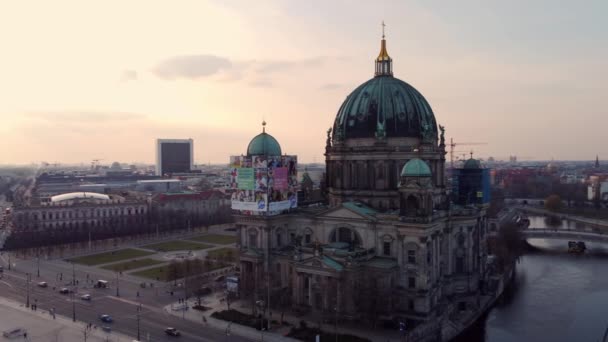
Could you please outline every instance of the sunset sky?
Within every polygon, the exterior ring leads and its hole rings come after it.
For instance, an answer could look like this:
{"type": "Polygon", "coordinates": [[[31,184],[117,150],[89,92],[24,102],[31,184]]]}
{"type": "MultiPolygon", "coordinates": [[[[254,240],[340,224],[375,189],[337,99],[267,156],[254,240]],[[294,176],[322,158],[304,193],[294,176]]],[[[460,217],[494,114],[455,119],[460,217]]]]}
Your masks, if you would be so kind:
{"type": "Polygon", "coordinates": [[[0,1],[0,164],[40,162],[88,163],[93,159],[127,162],[153,162],[155,138],[194,138],[195,163],[226,163],[229,155],[244,153],[250,139],[261,131],[262,119],[268,122],[267,131],[278,139],[285,153],[297,154],[302,162],[322,161],[326,129],[332,125],[337,110],[350,91],[373,76],[373,61],[380,49],[381,21],[385,20],[388,51],[394,61],[395,76],[415,86],[431,104],[438,122],[446,126],[446,138],[464,142],[487,142],[487,145],[473,147],[477,156],[505,159],[513,153],[521,159],[594,159],[596,154],[608,159],[606,148],[608,71],[608,1],[518,1],[350,1],[344,0],[270,1],[80,1],[0,1]]]}

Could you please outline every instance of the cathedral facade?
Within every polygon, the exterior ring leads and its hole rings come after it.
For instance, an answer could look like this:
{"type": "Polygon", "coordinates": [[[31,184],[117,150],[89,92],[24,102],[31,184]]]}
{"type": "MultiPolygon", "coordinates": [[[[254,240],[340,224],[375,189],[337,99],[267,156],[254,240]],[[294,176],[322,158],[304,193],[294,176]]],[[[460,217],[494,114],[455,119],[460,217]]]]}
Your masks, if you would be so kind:
{"type": "Polygon", "coordinates": [[[392,58],[387,53],[386,42],[383,36],[379,55],[375,61],[374,77],[356,88],[346,99],[338,111],[332,128],[328,130],[325,150],[327,202],[324,206],[304,207],[267,215],[235,214],[240,251],[241,297],[264,301],[274,308],[287,307],[297,312],[309,312],[355,320],[363,320],[368,317],[432,322],[449,313],[475,309],[486,278],[486,264],[487,206],[483,204],[456,205],[451,201],[446,183],[445,166],[446,147],[443,127],[438,125],[430,105],[415,88],[393,76],[392,58]]]}

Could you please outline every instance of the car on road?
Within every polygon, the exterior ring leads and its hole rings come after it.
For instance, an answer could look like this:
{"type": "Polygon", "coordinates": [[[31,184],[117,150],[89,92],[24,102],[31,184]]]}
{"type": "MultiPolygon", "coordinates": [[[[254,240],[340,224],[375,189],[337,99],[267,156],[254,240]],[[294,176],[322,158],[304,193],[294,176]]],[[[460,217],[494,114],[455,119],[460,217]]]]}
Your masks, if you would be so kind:
{"type": "Polygon", "coordinates": [[[42,288],[44,288],[48,287],[48,283],[43,281],[44,282],[39,282],[37,285],[42,288]]]}
{"type": "Polygon", "coordinates": [[[89,294],[85,294],[80,297],[82,300],[89,301],[91,300],[91,295],[89,294]]]}
{"type": "Polygon", "coordinates": [[[106,314],[103,314],[100,316],[100,320],[106,323],[112,323],[113,321],[113,320],[111,316],[106,314]]]}
{"type": "Polygon", "coordinates": [[[59,292],[59,293],[64,294],[68,294],[72,292],[72,290],[68,288],[64,287],[60,289],[59,292]]]}
{"type": "Polygon", "coordinates": [[[26,336],[26,330],[22,328],[16,328],[11,330],[5,331],[3,332],[3,336],[10,339],[20,337],[26,336]]]}
{"type": "Polygon", "coordinates": [[[167,335],[177,337],[181,335],[181,333],[175,328],[171,327],[167,327],[165,330],[165,332],[167,335]]]}

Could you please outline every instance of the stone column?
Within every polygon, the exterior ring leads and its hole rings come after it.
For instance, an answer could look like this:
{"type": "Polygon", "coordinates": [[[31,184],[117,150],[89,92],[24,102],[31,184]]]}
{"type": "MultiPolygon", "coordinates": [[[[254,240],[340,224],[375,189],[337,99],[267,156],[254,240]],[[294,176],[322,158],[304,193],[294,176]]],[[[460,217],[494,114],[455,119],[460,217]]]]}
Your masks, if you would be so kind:
{"type": "Polygon", "coordinates": [[[312,277],[309,275],[307,275],[308,281],[308,302],[307,304],[312,307],[313,305],[312,288],[312,277]]]}

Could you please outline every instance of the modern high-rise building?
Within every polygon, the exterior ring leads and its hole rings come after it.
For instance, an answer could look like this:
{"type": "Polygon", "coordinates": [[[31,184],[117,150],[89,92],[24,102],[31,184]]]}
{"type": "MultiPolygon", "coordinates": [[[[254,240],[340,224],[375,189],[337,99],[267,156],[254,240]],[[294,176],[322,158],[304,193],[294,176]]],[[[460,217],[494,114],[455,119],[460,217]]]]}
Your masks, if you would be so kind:
{"type": "Polygon", "coordinates": [[[156,158],[156,174],[159,176],[175,173],[185,173],[190,172],[193,168],[193,139],[157,139],[156,158]]]}

